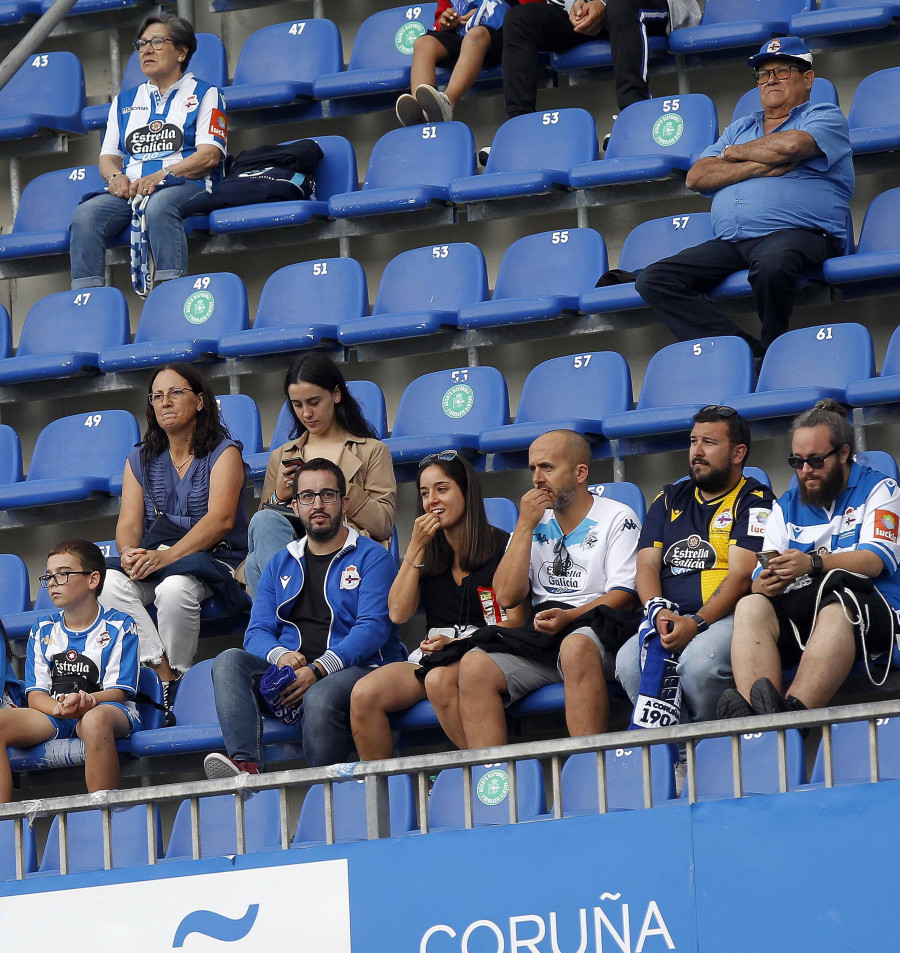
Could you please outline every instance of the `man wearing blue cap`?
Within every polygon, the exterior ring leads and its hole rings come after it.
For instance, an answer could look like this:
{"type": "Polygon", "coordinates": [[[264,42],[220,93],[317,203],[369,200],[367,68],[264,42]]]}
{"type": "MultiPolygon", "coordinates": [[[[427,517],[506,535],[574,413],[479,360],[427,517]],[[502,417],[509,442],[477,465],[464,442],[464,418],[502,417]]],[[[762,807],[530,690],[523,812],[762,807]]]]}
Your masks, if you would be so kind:
{"type": "Polygon", "coordinates": [[[680,341],[702,336],[737,335],[748,341],[759,358],[775,338],[787,330],[801,274],[842,252],[847,236],[854,175],[847,120],[835,104],[809,102],[814,77],[810,50],[797,36],[771,39],[749,60],[760,91],[762,110],[733,121],[689,170],[685,184],[692,190],[712,195],[711,215],[714,239],[649,266],[638,275],[636,288],[680,341]],[[703,295],[731,274],[747,267],[762,327],[760,341],[743,332],[703,295]]]}

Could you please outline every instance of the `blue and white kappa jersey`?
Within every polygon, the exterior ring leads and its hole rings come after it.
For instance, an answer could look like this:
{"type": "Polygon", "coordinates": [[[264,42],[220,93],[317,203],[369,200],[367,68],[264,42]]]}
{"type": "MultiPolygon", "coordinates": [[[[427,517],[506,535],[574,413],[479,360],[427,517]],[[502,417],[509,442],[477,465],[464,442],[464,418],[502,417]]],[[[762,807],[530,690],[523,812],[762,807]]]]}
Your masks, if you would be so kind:
{"type": "Polygon", "coordinates": [[[131,700],[137,693],[139,660],[138,637],[135,623],[131,616],[118,610],[101,606],[96,620],[89,629],[76,632],[66,628],[62,611],[39,618],[32,628],[27,647],[25,674],[26,692],[43,691],[56,697],[82,687],[89,691],[122,689],[131,700]]]}
{"type": "MultiPolygon", "coordinates": [[[[897,535],[900,524],[900,490],[896,481],[877,471],[854,462],[851,466],[846,489],[829,509],[802,504],[798,487],[789,490],[775,503],[766,526],[763,550],[779,550],[798,549],[804,552],[823,554],[854,551],[861,549],[874,551],[884,562],[885,568],[876,580],[877,587],[893,608],[900,609],[900,540],[897,535]]],[[[808,577],[804,576],[794,582],[787,590],[808,584],[808,577]]],[[[761,567],[757,567],[754,576],[759,574],[761,567]]]]}
{"type": "Polygon", "coordinates": [[[571,532],[564,535],[552,509],[547,509],[533,532],[529,573],[533,605],[551,601],[564,603],[572,607],[583,606],[613,589],[636,592],[636,556],[641,527],[640,520],[629,506],[605,497],[595,496],[591,509],[579,525],[571,532]],[[557,557],[563,555],[561,539],[570,558],[559,565],[564,571],[557,575],[553,570],[557,557]]]}
{"type": "Polygon", "coordinates": [[[227,122],[224,98],[219,90],[187,72],[161,97],[156,86],[149,82],[120,92],[111,103],[101,155],[116,155],[124,160],[124,173],[133,181],[174,164],[194,154],[201,145],[213,145],[221,151],[223,160],[204,180],[207,191],[222,178],[227,139],[227,122]]]}

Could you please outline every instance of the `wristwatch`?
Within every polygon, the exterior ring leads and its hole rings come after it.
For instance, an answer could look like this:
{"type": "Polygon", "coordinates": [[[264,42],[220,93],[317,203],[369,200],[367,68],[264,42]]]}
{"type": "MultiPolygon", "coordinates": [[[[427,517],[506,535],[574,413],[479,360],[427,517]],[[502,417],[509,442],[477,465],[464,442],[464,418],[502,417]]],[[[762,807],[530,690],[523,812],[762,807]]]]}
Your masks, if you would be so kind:
{"type": "Polygon", "coordinates": [[[703,632],[709,628],[710,623],[698,614],[691,614],[686,617],[694,620],[697,626],[697,632],[698,634],[703,632]]]}
{"type": "Polygon", "coordinates": [[[824,561],[822,556],[818,553],[810,553],[811,569],[809,575],[813,578],[821,577],[824,572],[824,561]]]}
{"type": "Polygon", "coordinates": [[[314,663],[309,663],[307,667],[311,669],[315,676],[317,681],[322,679],[326,673],[324,669],[314,663]]]}

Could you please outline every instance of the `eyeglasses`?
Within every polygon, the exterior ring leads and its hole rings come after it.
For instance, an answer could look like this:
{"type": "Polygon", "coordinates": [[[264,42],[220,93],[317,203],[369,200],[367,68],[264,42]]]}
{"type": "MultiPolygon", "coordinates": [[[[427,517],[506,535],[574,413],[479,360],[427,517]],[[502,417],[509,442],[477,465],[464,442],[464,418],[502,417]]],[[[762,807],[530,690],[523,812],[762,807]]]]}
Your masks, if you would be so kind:
{"type": "Polygon", "coordinates": [[[765,85],[773,74],[777,80],[787,80],[791,75],[791,71],[795,69],[801,72],[805,71],[799,66],[783,64],[785,65],[778,65],[772,69],[754,70],[753,74],[757,85],[765,85]]]}
{"type": "Polygon", "coordinates": [[[153,392],[147,395],[148,402],[153,406],[161,405],[167,398],[174,402],[180,402],[186,393],[194,393],[193,389],[189,387],[171,388],[166,392],[153,392]]]}
{"type": "Polygon", "coordinates": [[[808,465],[811,469],[818,470],[823,468],[825,464],[825,460],[838,452],[841,447],[836,447],[828,453],[823,455],[812,455],[806,458],[793,454],[788,457],[788,463],[794,470],[801,470],[804,465],[808,465]]]}
{"type": "Polygon", "coordinates": [[[92,575],[93,571],[64,571],[55,573],[40,575],[39,580],[41,588],[48,589],[51,582],[57,585],[67,585],[70,575],[84,575],[88,576],[92,575]]]}
{"type": "Polygon", "coordinates": [[[431,465],[437,460],[447,462],[455,459],[459,457],[459,452],[455,450],[447,450],[437,453],[429,454],[420,461],[418,468],[420,471],[431,465]]]}
{"type": "Polygon", "coordinates": [[[162,49],[166,43],[174,43],[175,41],[170,38],[159,36],[152,36],[149,40],[141,39],[134,40],[134,49],[140,53],[149,45],[153,50],[158,51],[162,49]]]}
{"type": "Polygon", "coordinates": [[[573,563],[569,553],[565,545],[565,535],[556,542],[553,549],[555,557],[552,568],[553,574],[558,577],[567,574],[573,563]]]}
{"type": "Polygon", "coordinates": [[[341,499],[341,495],[340,490],[327,488],[317,492],[309,490],[304,490],[295,495],[295,499],[299,505],[306,506],[311,506],[315,501],[316,497],[320,498],[323,504],[330,505],[341,499]]]}

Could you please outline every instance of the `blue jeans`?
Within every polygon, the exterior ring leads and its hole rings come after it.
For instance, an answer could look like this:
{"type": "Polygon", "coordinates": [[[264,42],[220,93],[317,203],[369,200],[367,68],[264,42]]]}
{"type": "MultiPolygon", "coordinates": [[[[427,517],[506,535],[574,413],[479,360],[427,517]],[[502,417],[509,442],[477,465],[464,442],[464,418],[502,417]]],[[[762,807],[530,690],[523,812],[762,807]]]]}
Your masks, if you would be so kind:
{"type": "MultiPolygon", "coordinates": [[[[676,667],[681,679],[683,722],[697,722],[715,719],[718,699],[725,689],[734,687],[730,653],[734,620],[733,615],[728,615],[695,637],[680,654],[676,667]]],[[[632,701],[637,697],[640,681],[640,639],[635,635],[625,643],[616,656],[616,677],[632,701]]]]}
{"type": "MultiPolygon", "coordinates": [[[[132,213],[129,201],[110,194],[93,196],[74,210],[71,225],[70,257],[73,290],[102,286],[105,282],[106,248],[131,222],[132,213]]],[[[188,252],[184,224],[185,217],[207,211],[208,196],[202,181],[188,181],[183,184],[164,187],[151,196],[146,209],[149,242],[156,267],[156,279],[160,281],[182,277],[187,271],[188,252]]]]}
{"type": "Polygon", "coordinates": [[[274,510],[261,509],[251,518],[248,528],[248,553],[244,567],[245,579],[251,598],[255,599],[262,571],[269,560],[297,538],[289,520],[274,510]]]}
{"type": "MultiPolygon", "coordinates": [[[[232,648],[221,653],[214,662],[212,673],[217,713],[229,758],[241,761],[252,761],[264,767],[261,712],[269,712],[258,690],[261,679],[269,665],[267,661],[241,649],[232,648]]],[[[350,725],[350,696],[355,683],[370,672],[370,668],[355,666],[327,676],[309,688],[303,698],[302,733],[304,753],[309,766],[316,767],[345,761],[353,746],[350,725]]]]}

